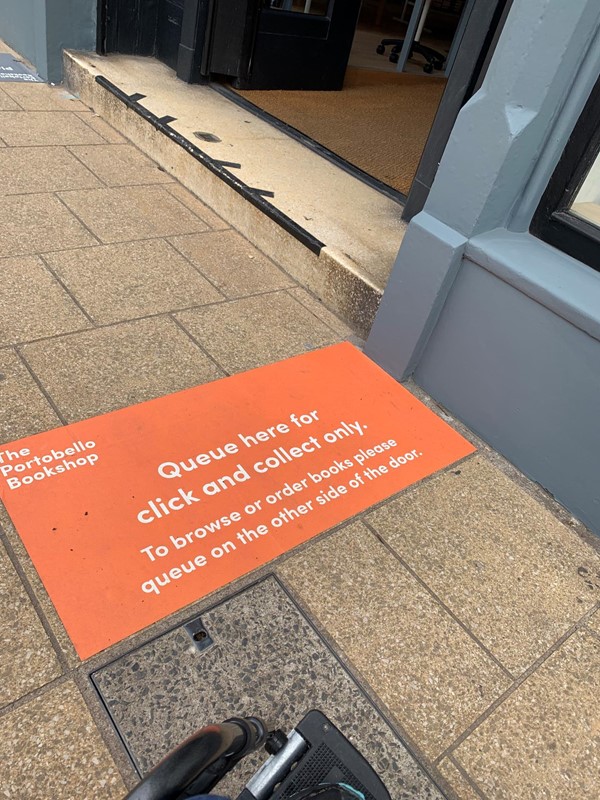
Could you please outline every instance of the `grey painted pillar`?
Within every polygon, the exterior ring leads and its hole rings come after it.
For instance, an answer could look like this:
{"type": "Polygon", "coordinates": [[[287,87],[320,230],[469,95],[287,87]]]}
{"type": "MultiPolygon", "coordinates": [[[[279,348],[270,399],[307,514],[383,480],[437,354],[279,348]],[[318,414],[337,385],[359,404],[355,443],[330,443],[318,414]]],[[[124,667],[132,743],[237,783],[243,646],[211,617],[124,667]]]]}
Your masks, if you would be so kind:
{"type": "Polygon", "coordinates": [[[91,51],[96,49],[97,0],[46,0],[46,33],[48,61],[47,74],[47,79],[52,82],[62,82],[62,50],[66,48],[91,51]]]}
{"type": "Polygon", "coordinates": [[[34,64],[40,73],[45,72],[47,67],[46,44],[46,17],[45,0],[0,0],[0,37],[9,45],[34,64]]]}
{"type": "Polygon", "coordinates": [[[512,214],[527,189],[555,118],[563,106],[600,21],[599,0],[514,0],[482,87],[459,113],[424,210],[410,222],[366,347],[366,352],[400,380],[413,373],[438,319],[458,270],[463,246],[474,235],[497,228],[509,227],[512,214]]]}
{"type": "Polygon", "coordinates": [[[0,36],[12,47],[33,63],[42,78],[55,83],[62,81],[62,48],[88,50],[96,50],[96,24],[97,4],[96,0],[0,0],[0,36]]]}

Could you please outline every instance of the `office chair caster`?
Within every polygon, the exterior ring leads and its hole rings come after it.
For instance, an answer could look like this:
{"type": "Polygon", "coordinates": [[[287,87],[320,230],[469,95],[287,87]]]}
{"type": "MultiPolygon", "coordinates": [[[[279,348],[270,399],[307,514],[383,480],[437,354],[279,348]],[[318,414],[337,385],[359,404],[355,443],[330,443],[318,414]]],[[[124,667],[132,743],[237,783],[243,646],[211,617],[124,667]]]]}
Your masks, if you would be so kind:
{"type": "Polygon", "coordinates": [[[428,63],[423,66],[423,71],[428,74],[434,73],[433,72],[434,68],[432,64],[428,63]]]}
{"type": "Polygon", "coordinates": [[[376,48],[376,53],[380,55],[383,55],[385,52],[385,48],[383,45],[379,44],[376,48]]]}
{"type": "Polygon", "coordinates": [[[389,61],[394,64],[397,64],[399,60],[399,54],[394,52],[392,52],[389,57],[389,61]]]}

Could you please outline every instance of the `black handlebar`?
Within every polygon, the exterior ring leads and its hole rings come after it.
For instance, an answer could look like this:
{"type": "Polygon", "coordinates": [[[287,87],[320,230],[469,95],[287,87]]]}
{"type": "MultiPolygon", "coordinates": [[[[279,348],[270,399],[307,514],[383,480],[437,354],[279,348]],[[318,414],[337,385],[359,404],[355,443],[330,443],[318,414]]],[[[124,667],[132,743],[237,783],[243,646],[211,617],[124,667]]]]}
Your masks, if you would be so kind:
{"type": "Polygon", "coordinates": [[[265,741],[267,732],[263,723],[256,717],[229,719],[219,725],[208,726],[196,732],[165,757],[127,796],[124,800],[177,800],[210,791],[241,758],[259,748],[265,741]]]}

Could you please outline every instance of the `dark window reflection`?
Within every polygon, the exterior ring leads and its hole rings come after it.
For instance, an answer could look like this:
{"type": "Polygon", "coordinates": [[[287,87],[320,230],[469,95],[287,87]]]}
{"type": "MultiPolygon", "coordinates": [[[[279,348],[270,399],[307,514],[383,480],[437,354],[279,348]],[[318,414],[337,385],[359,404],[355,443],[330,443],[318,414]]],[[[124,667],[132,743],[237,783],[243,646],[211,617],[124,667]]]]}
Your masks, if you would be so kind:
{"type": "Polygon", "coordinates": [[[330,0],[265,0],[265,5],[268,9],[322,16],[327,16],[330,0]]]}

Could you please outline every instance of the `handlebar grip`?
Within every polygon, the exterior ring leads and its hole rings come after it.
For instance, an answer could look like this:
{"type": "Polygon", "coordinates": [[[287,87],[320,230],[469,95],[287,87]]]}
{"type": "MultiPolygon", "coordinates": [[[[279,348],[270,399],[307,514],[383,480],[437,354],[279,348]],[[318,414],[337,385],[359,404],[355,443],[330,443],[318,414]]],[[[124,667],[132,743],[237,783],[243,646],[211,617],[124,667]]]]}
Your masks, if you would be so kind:
{"type": "Polygon", "coordinates": [[[126,796],[125,800],[177,800],[191,787],[198,793],[209,791],[239,760],[262,745],[266,737],[266,729],[263,723],[255,717],[248,718],[234,718],[217,725],[208,726],[199,730],[183,742],[156,765],[130,793],[126,796]]]}

